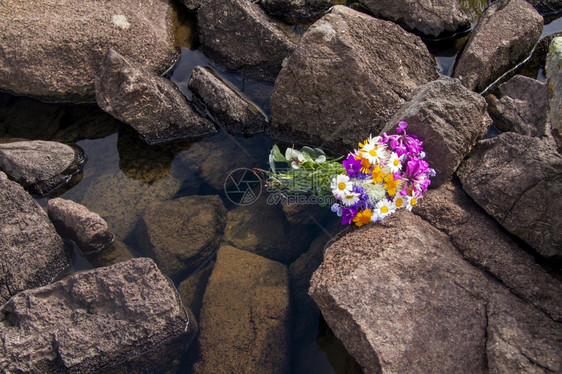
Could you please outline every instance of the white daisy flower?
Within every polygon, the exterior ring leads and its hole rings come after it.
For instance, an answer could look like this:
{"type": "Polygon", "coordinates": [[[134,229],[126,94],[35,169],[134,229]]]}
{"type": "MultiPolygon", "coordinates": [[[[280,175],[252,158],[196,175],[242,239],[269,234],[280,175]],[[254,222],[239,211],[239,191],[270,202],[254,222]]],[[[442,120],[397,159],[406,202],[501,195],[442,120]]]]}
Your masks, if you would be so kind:
{"type": "Polygon", "coordinates": [[[340,174],[333,177],[331,183],[331,189],[333,194],[336,198],[340,200],[344,200],[346,195],[350,195],[353,186],[350,180],[349,176],[340,174]]]}
{"type": "Polygon", "coordinates": [[[370,138],[368,142],[364,144],[360,151],[362,158],[367,159],[371,164],[376,165],[384,164],[388,158],[388,153],[386,149],[386,145],[379,142],[380,137],[376,137],[374,138],[370,138]]]}
{"type": "Polygon", "coordinates": [[[389,159],[387,163],[387,167],[389,168],[391,173],[398,173],[402,168],[402,164],[397,154],[398,153],[392,152],[389,159]]]}
{"type": "Polygon", "coordinates": [[[411,211],[414,206],[416,206],[418,200],[422,197],[417,195],[412,196],[408,195],[404,197],[407,198],[407,202],[406,209],[409,211],[411,211]]]}
{"type": "Polygon", "coordinates": [[[382,199],[384,200],[379,201],[376,206],[374,210],[374,213],[382,218],[384,218],[389,215],[395,212],[396,208],[396,207],[393,202],[386,199],[382,199]]]}
{"type": "Polygon", "coordinates": [[[396,194],[395,198],[394,196],[394,204],[398,210],[400,208],[405,208],[408,204],[408,198],[399,194],[396,194]]]}
{"type": "Polygon", "coordinates": [[[352,206],[358,202],[360,194],[355,192],[351,192],[351,193],[345,196],[343,200],[342,198],[342,204],[346,206],[352,206]]]}

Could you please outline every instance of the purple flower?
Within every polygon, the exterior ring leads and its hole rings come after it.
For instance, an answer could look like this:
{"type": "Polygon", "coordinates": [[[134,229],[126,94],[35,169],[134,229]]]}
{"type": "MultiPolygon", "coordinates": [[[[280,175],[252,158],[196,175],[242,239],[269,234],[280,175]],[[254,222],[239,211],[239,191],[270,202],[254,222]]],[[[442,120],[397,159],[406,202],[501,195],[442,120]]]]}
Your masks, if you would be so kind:
{"type": "Polygon", "coordinates": [[[357,214],[357,209],[354,207],[343,207],[342,210],[342,225],[347,225],[352,223],[353,219],[357,214]]]}
{"type": "Polygon", "coordinates": [[[405,132],[406,128],[408,127],[408,123],[404,121],[400,121],[396,130],[397,133],[405,132]]]}
{"type": "Polygon", "coordinates": [[[428,176],[430,172],[429,164],[425,160],[413,158],[408,161],[406,169],[401,179],[407,182],[404,188],[401,192],[402,196],[406,194],[409,185],[414,191],[426,190],[430,183],[428,176]]]}
{"type": "Polygon", "coordinates": [[[350,153],[347,158],[347,159],[342,161],[342,163],[347,173],[350,177],[360,172],[361,166],[361,160],[357,160],[354,155],[350,153]]]}

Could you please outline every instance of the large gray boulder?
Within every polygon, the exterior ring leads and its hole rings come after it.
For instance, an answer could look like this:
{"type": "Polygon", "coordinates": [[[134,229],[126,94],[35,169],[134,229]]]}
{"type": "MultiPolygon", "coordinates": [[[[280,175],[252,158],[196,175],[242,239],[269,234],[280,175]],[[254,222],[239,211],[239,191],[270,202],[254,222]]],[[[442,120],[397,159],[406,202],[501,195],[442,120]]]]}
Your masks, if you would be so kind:
{"type": "Polygon", "coordinates": [[[152,204],[145,209],[137,229],[137,236],[144,251],[154,257],[162,271],[169,276],[175,278],[187,275],[197,269],[219,246],[226,222],[226,210],[218,194],[207,196],[189,196],[167,201],[152,204]]]}
{"type": "Polygon", "coordinates": [[[509,131],[515,132],[523,135],[540,137],[543,136],[550,136],[550,129],[547,123],[548,102],[547,97],[547,86],[543,83],[535,79],[520,75],[516,75],[508,81],[499,86],[501,95],[500,99],[493,95],[488,95],[486,99],[489,104],[489,112],[493,120],[493,126],[504,132],[509,131]]]}
{"type": "Polygon", "coordinates": [[[395,22],[410,31],[423,34],[432,37],[437,37],[465,30],[470,28],[470,17],[462,10],[461,3],[457,0],[360,0],[360,3],[373,13],[375,16],[395,22]]]}
{"type": "Polygon", "coordinates": [[[159,143],[180,138],[201,136],[216,131],[212,123],[198,114],[191,106],[181,92],[169,80],[145,70],[141,65],[130,62],[114,50],[110,50],[104,59],[95,81],[96,95],[96,100],[101,109],[134,128],[147,143],[152,144],[159,143]]]}
{"type": "Polygon", "coordinates": [[[497,279],[513,293],[523,300],[533,305],[557,322],[562,322],[562,282],[544,269],[535,261],[534,257],[511,236],[505,232],[498,223],[477,205],[461,188],[458,182],[444,184],[440,188],[426,192],[414,211],[425,220],[448,235],[454,245],[462,254],[465,259],[497,279]]]}
{"type": "Polygon", "coordinates": [[[113,242],[114,238],[114,234],[110,231],[106,222],[96,213],[92,212],[82,205],[66,199],[56,198],[48,201],[47,211],[50,219],[61,236],[73,240],[84,253],[98,252],[113,242]]]}
{"type": "Polygon", "coordinates": [[[431,180],[431,186],[436,187],[449,180],[463,159],[470,151],[476,140],[485,134],[491,122],[486,110],[487,104],[483,97],[469,90],[462,85],[459,80],[446,77],[442,77],[437,80],[424,85],[414,92],[413,98],[396,112],[387,123],[383,131],[394,134],[400,121],[408,122],[407,133],[416,135],[423,143],[426,159],[437,174],[431,180]]]}
{"type": "Polygon", "coordinates": [[[42,286],[47,284],[69,265],[69,259],[65,251],[64,243],[55,230],[44,211],[30,195],[17,183],[0,177],[0,220],[0,304],[4,303],[12,296],[24,290],[42,286]]]}
{"type": "Polygon", "coordinates": [[[59,0],[37,3],[9,0],[0,2],[0,28],[3,32],[0,59],[0,90],[9,91],[19,95],[25,95],[53,101],[72,101],[77,102],[94,101],[94,77],[106,53],[111,48],[145,66],[148,71],[164,71],[176,53],[171,27],[168,22],[172,7],[169,1],[165,0],[138,3],[133,6],[126,0],[103,2],[95,0],[59,0]]]}
{"type": "Polygon", "coordinates": [[[61,143],[50,141],[35,140],[37,141],[22,141],[0,144],[0,168],[13,180],[19,183],[32,194],[44,195],[59,187],[70,180],[71,176],[80,171],[86,161],[86,156],[81,148],[77,146],[71,146],[61,143]]]}
{"type": "Polygon", "coordinates": [[[505,228],[525,241],[544,257],[561,259],[562,255],[562,220],[559,213],[562,208],[562,200],[557,197],[562,195],[562,157],[556,150],[552,142],[508,132],[493,138],[480,141],[469,156],[461,165],[457,172],[464,190],[505,228]]]}
{"type": "Polygon", "coordinates": [[[324,317],[336,335],[362,367],[364,372],[466,372],[475,373],[498,372],[513,372],[513,367],[526,368],[528,372],[558,372],[562,366],[559,350],[562,339],[562,326],[531,305],[522,302],[499,283],[482,272],[465,260],[446,235],[410,212],[403,210],[379,223],[348,232],[327,248],[323,263],[313,275],[309,292],[319,306],[324,317]]]}
{"type": "Polygon", "coordinates": [[[204,295],[200,323],[200,340],[201,352],[200,361],[195,364],[194,373],[287,373],[290,369],[290,301],[289,284],[286,266],[230,246],[222,246],[218,253],[215,266],[204,295]]]}
{"type": "Polygon", "coordinates": [[[201,47],[204,52],[218,63],[230,70],[238,71],[251,78],[274,81],[282,66],[283,60],[293,52],[295,45],[288,37],[265,13],[258,5],[246,0],[209,0],[202,3],[198,11],[198,22],[200,34],[201,47]]]}
{"type": "Polygon", "coordinates": [[[285,140],[317,145],[337,151],[348,152],[370,134],[377,135],[397,109],[401,107],[416,88],[437,78],[436,64],[421,39],[390,22],[377,19],[343,6],[335,6],[332,11],[313,24],[302,38],[300,43],[277,78],[272,98],[272,111],[270,132],[273,137],[285,140]]]}
{"type": "Polygon", "coordinates": [[[199,66],[196,66],[191,75],[188,86],[191,91],[205,107],[218,123],[232,133],[249,134],[256,132],[264,131],[266,126],[266,119],[264,114],[253,104],[213,73],[211,69],[199,66]]]}
{"type": "Polygon", "coordinates": [[[464,85],[472,90],[479,92],[484,90],[504,73],[528,56],[540,37],[543,25],[543,19],[531,5],[524,0],[502,0],[494,3],[485,11],[479,20],[458,60],[453,76],[460,79],[464,85]]]}
{"type": "MultiPolygon", "coordinates": [[[[143,353],[149,353],[162,345],[177,340],[184,340],[194,336],[196,328],[194,322],[190,320],[173,285],[159,270],[152,260],[145,258],[138,258],[123,263],[75,274],[51,285],[19,293],[1,307],[0,334],[3,343],[0,347],[0,368],[5,372],[78,373],[95,372],[101,369],[118,372],[117,368],[108,366],[125,364],[142,358],[143,353]]],[[[174,357],[170,351],[161,351],[159,356],[145,364],[146,371],[167,366],[174,357]]],[[[119,366],[123,372],[127,366],[119,366]]]]}

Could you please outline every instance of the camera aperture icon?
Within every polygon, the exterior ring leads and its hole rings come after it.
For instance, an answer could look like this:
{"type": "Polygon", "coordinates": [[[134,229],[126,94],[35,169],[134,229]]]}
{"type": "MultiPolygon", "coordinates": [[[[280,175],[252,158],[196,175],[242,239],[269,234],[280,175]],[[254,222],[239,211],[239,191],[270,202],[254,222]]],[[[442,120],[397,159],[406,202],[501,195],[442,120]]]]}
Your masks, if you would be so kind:
{"type": "Polygon", "coordinates": [[[262,191],[262,182],[251,169],[245,168],[239,168],[231,171],[225,179],[224,190],[227,197],[232,203],[243,206],[252,204],[258,199],[262,191]]]}

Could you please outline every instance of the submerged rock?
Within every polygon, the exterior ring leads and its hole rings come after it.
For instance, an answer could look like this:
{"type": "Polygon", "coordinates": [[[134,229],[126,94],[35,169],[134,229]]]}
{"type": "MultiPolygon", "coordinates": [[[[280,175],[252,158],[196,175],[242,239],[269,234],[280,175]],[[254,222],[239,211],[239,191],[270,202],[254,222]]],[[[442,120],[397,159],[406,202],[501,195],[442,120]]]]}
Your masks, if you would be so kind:
{"type": "Polygon", "coordinates": [[[62,240],[55,230],[44,211],[26,191],[17,183],[0,177],[0,226],[0,304],[4,303],[12,296],[24,290],[42,286],[48,284],[63,270],[70,264],[62,240]]]}
{"type": "Polygon", "coordinates": [[[381,0],[360,0],[360,3],[373,13],[375,16],[392,21],[411,31],[433,37],[444,36],[444,35],[466,30],[470,28],[470,18],[463,10],[458,0],[381,0]]]}
{"type": "Polygon", "coordinates": [[[147,143],[154,144],[181,138],[199,136],[211,133],[216,131],[212,123],[198,114],[191,106],[179,90],[168,80],[155,74],[149,73],[139,65],[130,62],[114,50],[110,50],[107,54],[95,81],[96,91],[96,100],[101,109],[134,128],[147,143]]]}
{"type": "Polygon", "coordinates": [[[299,45],[277,78],[272,99],[272,112],[270,132],[273,137],[301,143],[317,145],[337,151],[347,152],[352,149],[370,133],[374,135],[378,134],[388,119],[407,101],[408,96],[418,87],[438,77],[434,60],[421,40],[393,23],[376,19],[343,6],[335,6],[332,11],[313,24],[303,36],[299,45]]]}
{"type": "Polygon", "coordinates": [[[2,50],[0,57],[0,89],[20,95],[32,96],[46,100],[83,102],[94,101],[94,77],[108,49],[113,49],[143,65],[149,72],[162,71],[169,65],[176,52],[168,20],[172,7],[169,1],[142,2],[133,6],[126,0],[103,2],[95,0],[59,0],[37,3],[9,0],[0,2],[0,27],[3,31],[2,50]]]}
{"type": "Polygon", "coordinates": [[[281,264],[230,246],[222,246],[217,255],[217,260],[205,292],[201,314],[200,331],[201,359],[194,367],[194,373],[287,373],[290,368],[289,354],[290,350],[290,298],[287,268],[281,264]]]}
{"type": "Polygon", "coordinates": [[[562,282],[545,270],[535,261],[534,257],[513,238],[491,217],[471,200],[457,182],[445,184],[436,190],[427,191],[419,202],[414,212],[448,235],[454,245],[468,261],[496,278],[514,294],[542,311],[555,321],[562,322],[562,282]]]}
{"type": "Polygon", "coordinates": [[[501,98],[497,98],[493,95],[489,95],[486,99],[489,105],[489,112],[493,120],[493,125],[502,132],[511,131],[523,135],[540,137],[550,135],[549,127],[547,124],[547,118],[548,106],[546,85],[535,79],[519,75],[516,75],[507,82],[500,85],[501,98]]]}
{"type": "Polygon", "coordinates": [[[198,11],[198,22],[200,34],[201,47],[206,54],[228,69],[238,71],[251,78],[274,81],[282,66],[283,60],[293,52],[295,45],[275,24],[258,5],[246,0],[208,0],[203,3],[198,11]]]}
{"type": "Polygon", "coordinates": [[[210,261],[210,263],[206,265],[195,273],[191,275],[180,283],[178,287],[178,291],[184,305],[191,310],[197,319],[199,320],[204,294],[209,278],[212,273],[215,261],[210,261]]]}
{"type": "Polygon", "coordinates": [[[65,109],[63,105],[57,104],[48,104],[32,98],[24,97],[18,97],[5,94],[1,94],[6,97],[6,101],[0,105],[0,136],[4,138],[18,138],[41,139],[47,139],[52,140],[53,136],[61,126],[65,113],[65,109]]]}
{"type": "Polygon", "coordinates": [[[189,196],[167,201],[152,204],[145,209],[137,231],[138,240],[145,253],[149,253],[153,256],[164,273],[173,278],[191,273],[209,257],[219,246],[226,221],[226,210],[219,196],[189,196]]]}
{"type": "Polygon", "coordinates": [[[481,96],[467,89],[456,79],[441,77],[440,79],[429,83],[421,87],[413,93],[413,98],[401,108],[388,122],[383,131],[394,134],[400,121],[404,121],[408,123],[407,133],[414,134],[423,142],[426,159],[437,174],[431,180],[431,187],[436,187],[449,180],[463,159],[468,154],[478,138],[482,137],[487,131],[491,121],[486,111],[487,104],[481,96]]]}
{"type": "MultiPolygon", "coordinates": [[[[0,368],[7,372],[94,372],[101,369],[112,371],[110,365],[120,365],[140,359],[139,355],[152,351],[163,344],[184,340],[195,335],[195,325],[189,318],[172,283],[160,272],[152,260],[145,258],[137,258],[117,265],[78,273],[48,286],[19,293],[1,307],[0,334],[3,343],[0,347],[0,368]]],[[[169,351],[162,351],[157,359],[146,363],[145,370],[160,368],[169,365],[169,361],[174,355],[169,351]]]]}
{"type": "Polygon", "coordinates": [[[95,252],[101,250],[108,245],[114,240],[114,235],[109,229],[107,223],[96,213],[92,212],[82,205],[69,200],[59,198],[55,198],[48,201],[48,214],[55,227],[61,236],[73,240],[84,253],[95,252]]]}
{"type": "Polygon", "coordinates": [[[327,12],[333,4],[333,0],[262,0],[261,5],[267,13],[273,16],[291,19],[295,20],[296,19],[310,18],[327,12]]]}
{"type": "Polygon", "coordinates": [[[0,144],[0,168],[13,180],[19,183],[32,194],[44,195],[69,181],[72,175],[80,171],[86,161],[86,157],[83,150],[77,146],[71,146],[57,142],[37,140],[38,141],[23,141],[0,144]]]}
{"type": "Polygon", "coordinates": [[[562,336],[562,326],[532,306],[521,301],[500,284],[492,279],[465,260],[445,235],[420,218],[404,210],[380,222],[348,233],[328,247],[322,264],[312,277],[310,292],[332,330],[362,367],[364,372],[411,372],[413,367],[415,372],[511,372],[514,367],[523,367],[530,371],[559,371],[562,361],[558,353],[562,336]]]}
{"type": "Polygon", "coordinates": [[[523,0],[502,0],[494,3],[483,13],[458,60],[453,76],[460,79],[465,86],[472,90],[479,92],[484,90],[499,77],[527,57],[537,42],[541,34],[543,25],[543,19],[530,4],[523,0]]]}
{"type": "Polygon", "coordinates": [[[233,133],[248,134],[265,130],[266,124],[266,119],[263,113],[253,104],[248,101],[237,92],[218,77],[208,68],[196,66],[188,83],[188,87],[192,92],[205,106],[209,112],[219,124],[223,126],[229,131],[233,133]]]}
{"type": "Polygon", "coordinates": [[[482,207],[510,232],[524,240],[539,253],[546,258],[562,258],[562,220],[559,213],[562,209],[562,200],[557,197],[562,195],[562,156],[556,151],[552,142],[508,132],[493,138],[480,141],[469,156],[461,165],[457,173],[462,183],[463,189],[482,207]]]}

